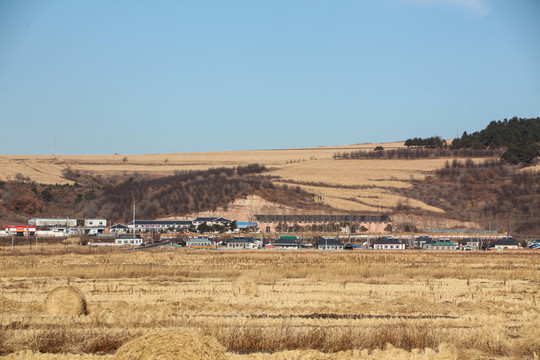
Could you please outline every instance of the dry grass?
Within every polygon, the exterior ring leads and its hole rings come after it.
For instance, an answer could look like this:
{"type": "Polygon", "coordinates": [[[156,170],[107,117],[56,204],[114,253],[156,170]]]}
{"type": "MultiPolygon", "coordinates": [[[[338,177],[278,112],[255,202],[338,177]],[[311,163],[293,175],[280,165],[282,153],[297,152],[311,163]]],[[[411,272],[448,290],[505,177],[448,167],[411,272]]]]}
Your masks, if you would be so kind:
{"type": "Polygon", "coordinates": [[[368,252],[296,252],[167,250],[151,252],[114,252],[65,254],[59,249],[43,254],[0,252],[0,353],[11,359],[107,359],[129,340],[154,332],[169,331],[176,333],[195,331],[214,338],[226,348],[228,359],[380,359],[384,358],[423,359],[490,359],[531,358],[540,352],[540,258],[538,253],[519,252],[503,254],[415,252],[390,253],[368,252]],[[85,293],[89,315],[80,317],[54,317],[41,315],[39,308],[50,290],[65,285],[75,286],[85,293]],[[247,278],[256,279],[258,296],[231,296],[235,280],[247,278]]]}
{"type": "MultiPolygon", "coordinates": [[[[323,197],[323,202],[332,207],[345,210],[363,212],[370,211],[391,212],[399,203],[406,204],[413,208],[422,208],[437,213],[443,212],[443,210],[414,199],[397,195],[386,189],[387,185],[378,188],[376,182],[374,186],[367,188],[353,189],[325,186],[299,185],[303,190],[323,197]]],[[[277,183],[282,185],[282,182],[277,183]]]]}
{"type": "Polygon", "coordinates": [[[356,150],[370,150],[381,144],[385,149],[404,147],[403,142],[377,144],[365,144],[345,146],[274,150],[192,153],[135,155],[67,156],[22,156],[0,155],[0,180],[15,178],[17,173],[41,183],[70,183],[62,177],[62,170],[69,167],[73,170],[88,171],[95,174],[110,175],[133,174],[172,175],[175,171],[190,170],[204,170],[209,168],[243,166],[253,163],[258,163],[272,169],[271,174],[283,180],[304,183],[321,183],[321,186],[300,185],[303,189],[322,196],[325,204],[341,210],[367,212],[373,211],[384,212],[395,207],[398,202],[408,201],[410,206],[438,213],[442,210],[413,199],[406,199],[392,193],[389,189],[410,187],[409,179],[423,178],[427,172],[443,167],[447,159],[395,160],[332,160],[333,155],[337,152],[348,152],[356,150]],[[370,186],[368,190],[348,190],[332,186],[370,186]]]}
{"type": "MultiPolygon", "coordinates": [[[[77,156],[0,155],[0,180],[15,178],[17,173],[41,183],[47,184],[64,183],[68,182],[62,176],[62,170],[68,167],[74,170],[91,171],[103,175],[130,173],[136,172],[169,175],[179,170],[202,170],[215,167],[228,166],[242,166],[254,163],[259,163],[270,167],[279,166],[292,162],[312,161],[318,159],[331,159],[335,152],[373,149],[377,144],[361,144],[359,145],[297,149],[270,150],[191,153],[153,154],[139,155],[99,155],[77,156]]],[[[403,147],[403,142],[381,144],[387,148],[403,147]]]]}

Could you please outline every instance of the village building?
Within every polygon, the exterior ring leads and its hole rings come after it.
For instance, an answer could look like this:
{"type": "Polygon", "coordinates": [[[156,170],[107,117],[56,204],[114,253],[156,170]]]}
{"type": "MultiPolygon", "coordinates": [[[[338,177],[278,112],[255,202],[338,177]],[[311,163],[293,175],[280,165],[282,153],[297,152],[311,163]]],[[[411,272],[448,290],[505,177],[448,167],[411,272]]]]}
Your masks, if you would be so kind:
{"type": "Polygon", "coordinates": [[[192,221],[193,225],[197,226],[201,225],[205,223],[210,226],[218,225],[225,226],[234,221],[232,220],[221,217],[198,217],[192,221]]]}
{"type": "Polygon", "coordinates": [[[520,248],[519,242],[516,240],[511,238],[507,238],[505,239],[501,239],[494,242],[488,245],[487,250],[492,250],[494,249],[498,251],[509,250],[516,250],[520,248]]]}
{"type": "Polygon", "coordinates": [[[298,249],[300,248],[300,244],[297,237],[295,236],[281,236],[272,243],[268,245],[267,244],[267,248],[280,249],[298,249]]]}
{"type": "Polygon", "coordinates": [[[393,238],[388,238],[384,237],[376,240],[375,241],[373,245],[373,249],[378,250],[405,250],[405,244],[400,241],[399,239],[393,238]]]}
{"type": "Polygon", "coordinates": [[[332,237],[321,237],[317,242],[317,248],[320,250],[343,250],[344,248],[344,244],[332,237]]]}
{"type": "Polygon", "coordinates": [[[458,244],[455,242],[448,240],[442,240],[440,241],[436,241],[432,246],[432,250],[455,250],[458,248],[458,244]]]}
{"type": "Polygon", "coordinates": [[[164,232],[171,229],[175,230],[184,229],[188,229],[191,225],[193,221],[185,220],[136,220],[135,222],[131,222],[126,225],[130,229],[134,229],[138,232],[142,232],[155,231],[164,232]]]}
{"type": "Polygon", "coordinates": [[[430,236],[424,235],[422,235],[415,238],[414,238],[413,242],[413,246],[416,248],[420,248],[420,249],[424,248],[424,244],[428,244],[429,248],[434,242],[434,241],[430,236]]]}
{"type": "Polygon", "coordinates": [[[7,236],[31,236],[35,235],[36,231],[36,230],[35,226],[31,225],[5,225],[1,227],[5,228],[4,229],[4,235],[7,236]]]}
{"type": "Polygon", "coordinates": [[[128,232],[129,228],[122,224],[118,223],[110,227],[106,230],[110,233],[123,234],[127,232],[128,232]]]}
{"type": "MultiPolygon", "coordinates": [[[[28,220],[28,224],[34,226],[38,230],[49,230],[57,233],[61,233],[65,236],[69,235],[78,234],[96,235],[105,231],[107,227],[107,219],[81,219],[59,218],[33,218],[28,220]]],[[[46,233],[50,235],[50,232],[46,233]]]]}
{"type": "Polygon", "coordinates": [[[229,249],[257,249],[261,247],[261,242],[256,240],[252,237],[235,237],[227,241],[226,248],[229,249]]]}
{"type": "Polygon", "coordinates": [[[120,234],[122,235],[118,235],[114,242],[118,245],[137,245],[139,246],[144,244],[144,239],[141,235],[137,234],[120,234]]]}
{"type": "Polygon", "coordinates": [[[420,248],[424,250],[432,250],[433,248],[433,246],[437,241],[431,238],[425,238],[419,243],[421,243],[421,247],[420,248]]]}
{"type": "Polygon", "coordinates": [[[197,237],[193,237],[186,241],[186,246],[192,248],[199,248],[203,249],[204,248],[208,249],[212,248],[215,249],[216,247],[214,243],[213,239],[207,236],[195,236],[197,237]]]}
{"type": "Polygon", "coordinates": [[[367,232],[383,233],[387,231],[388,225],[392,226],[392,221],[390,217],[386,215],[253,215],[253,221],[259,222],[259,227],[263,233],[272,233],[279,232],[278,228],[298,226],[307,227],[332,225],[345,231],[354,227],[356,230],[363,229],[367,232]]]}
{"type": "Polygon", "coordinates": [[[41,228],[48,227],[46,228],[57,227],[76,227],[82,224],[76,219],[72,219],[67,217],[65,218],[32,218],[28,220],[28,224],[36,227],[37,228],[41,228]]]}
{"type": "Polygon", "coordinates": [[[481,246],[481,240],[477,238],[465,238],[464,240],[463,238],[463,243],[462,250],[479,250],[481,246]]]}

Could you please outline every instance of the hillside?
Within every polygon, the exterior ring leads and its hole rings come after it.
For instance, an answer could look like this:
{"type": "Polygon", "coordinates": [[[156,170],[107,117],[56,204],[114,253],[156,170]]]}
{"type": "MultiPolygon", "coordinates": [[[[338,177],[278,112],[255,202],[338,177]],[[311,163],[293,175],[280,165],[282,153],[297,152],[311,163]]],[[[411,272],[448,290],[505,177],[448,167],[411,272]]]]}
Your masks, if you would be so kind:
{"type": "MultiPolygon", "coordinates": [[[[398,203],[407,199],[388,190],[398,188],[410,187],[409,179],[414,178],[423,178],[426,171],[432,171],[444,166],[444,159],[423,159],[416,161],[395,161],[381,162],[377,160],[358,162],[344,160],[338,163],[333,158],[336,152],[371,150],[378,146],[382,146],[386,149],[397,149],[405,147],[402,142],[379,144],[365,144],[345,146],[255,151],[162,154],[140,155],[68,156],[29,156],[0,155],[0,180],[30,180],[40,184],[82,184],[80,177],[94,179],[90,185],[98,188],[120,182],[134,175],[141,178],[172,176],[180,171],[203,170],[219,167],[236,167],[256,163],[268,168],[266,175],[273,176],[272,182],[279,187],[285,184],[289,186],[300,186],[303,190],[313,193],[322,204],[332,208],[348,211],[369,212],[388,212],[398,203]],[[112,176],[117,180],[109,180],[112,176]]],[[[412,199],[408,200],[417,207],[432,211],[441,211],[437,208],[412,199]]]]}
{"type": "MultiPolygon", "coordinates": [[[[525,181],[518,178],[520,168],[497,162],[500,153],[466,151],[430,154],[418,149],[406,149],[403,143],[392,143],[277,150],[144,155],[74,156],[0,156],[0,193],[0,223],[22,222],[32,216],[75,216],[104,217],[112,221],[129,221],[131,203],[137,202],[140,218],[179,218],[207,214],[233,217],[244,222],[255,213],[380,213],[392,215],[397,230],[456,227],[489,229],[538,235],[540,228],[530,217],[539,213],[538,186],[534,176],[527,178],[532,186],[519,185],[519,194],[511,189],[525,181]],[[448,161],[467,160],[469,172],[476,164],[497,161],[491,170],[479,167],[473,175],[462,171],[451,176],[440,170],[449,168],[448,161]],[[505,215],[496,208],[504,208],[506,212],[519,216],[519,221],[503,221],[505,215]],[[347,153],[357,153],[365,157],[355,158],[335,157],[347,153]],[[484,186],[486,179],[477,174],[506,174],[502,176],[488,175],[491,186],[484,186]],[[384,149],[384,155],[370,155],[376,147],[384,149]]],[[[537,167],[529,167],[527,171],[537,171],[537,167]]]]}
{"type": "MultiPolygon", "coordinates": [[[[412,181],[412,187],[399,190],[401,194],[439,207],[444,210],[445,217],[463,221],[472,221],[477,223],[487,230],[501,230],[514,234],[520,234],[526,237],[534,237],[540,234],[540,223],[538,219],[540,212],[540,179],[535,169],[521,168],[493,160],[476,163],[469,161],[453,160],[423,179],[412,181]]],[[[402,205],[402,212],[408,212],[410,208],[409,204],[402,205]]]]}

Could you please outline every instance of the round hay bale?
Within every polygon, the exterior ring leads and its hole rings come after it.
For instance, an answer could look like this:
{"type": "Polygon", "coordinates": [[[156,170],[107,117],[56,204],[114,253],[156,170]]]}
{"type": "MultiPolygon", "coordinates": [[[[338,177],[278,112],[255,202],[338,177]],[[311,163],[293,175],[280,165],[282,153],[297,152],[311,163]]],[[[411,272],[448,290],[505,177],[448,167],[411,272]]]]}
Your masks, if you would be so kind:
{"type": "Polygon", "coordinates": [[[234,296],[248,296],[252,297],[258,295],[258,287],[256,283],[252,280],[248,278],[242,278],[244,277],[237,279],[233,284],[233,292],[234,296]]]}
{"type": "Polygon", "coordinates": [[[87,314],[86,301],[84,296],[80,290],[72,286],[60,286],[49,293],[45,301],[45,312],[50,315],[61,316],[72,316],[85,315],[87,314]]]}
{"type": "Polygon", "coordinates": [[[130,341],[121,346],[116,353],[115,359],[120,360],[128,359],[133,360],[182,360],[186,359],[199,360],[227,360],[225,349],[214,337],[201,335],[185,330],[168,330],[141,336],[130,341]]]}

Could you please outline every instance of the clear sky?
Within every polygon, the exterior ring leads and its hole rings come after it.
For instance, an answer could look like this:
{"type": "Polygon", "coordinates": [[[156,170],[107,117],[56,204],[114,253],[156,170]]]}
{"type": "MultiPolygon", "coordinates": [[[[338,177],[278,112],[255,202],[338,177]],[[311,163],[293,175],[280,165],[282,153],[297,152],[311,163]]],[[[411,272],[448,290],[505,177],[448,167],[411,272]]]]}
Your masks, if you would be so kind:
{"type": "Polygon", "coordinates": [[[540,117],[540,0],[183,0],[171,1],[73,0],[54,1],[0,0],[0,154],[53,154],[56,140],[56,154],[133,154],[290,148],[392,141],[437,135],[446,138],[483,129],[490,121],[513,117],[540,117]]]}

